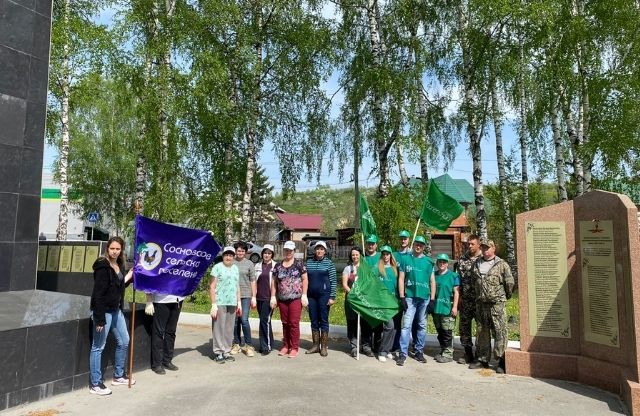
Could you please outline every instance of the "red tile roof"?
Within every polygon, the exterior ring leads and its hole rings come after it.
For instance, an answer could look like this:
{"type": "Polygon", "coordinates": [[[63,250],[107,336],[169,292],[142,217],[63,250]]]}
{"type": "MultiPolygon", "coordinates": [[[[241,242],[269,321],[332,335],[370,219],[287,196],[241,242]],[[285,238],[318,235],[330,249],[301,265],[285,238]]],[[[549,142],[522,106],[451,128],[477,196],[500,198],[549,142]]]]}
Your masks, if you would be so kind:
{"type": "Polygon", "coordinates": [[[315,230],[320,231],[321,229],[323,218],[321,214],[302,214],[282,213],[276,212],[276,214],[283,224],[285,229],[294,230],[315,230]]]}

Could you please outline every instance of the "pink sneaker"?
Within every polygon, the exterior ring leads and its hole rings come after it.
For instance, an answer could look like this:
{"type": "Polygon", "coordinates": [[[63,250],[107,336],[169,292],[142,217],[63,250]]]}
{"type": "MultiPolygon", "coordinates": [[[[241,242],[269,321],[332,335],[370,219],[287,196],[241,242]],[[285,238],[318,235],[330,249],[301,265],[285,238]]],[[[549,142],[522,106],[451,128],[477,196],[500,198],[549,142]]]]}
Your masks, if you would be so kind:
{"type": "Polygon", "coordinates": [[[279,352],[278,355],[281,356],[285,356],[287,355],[289,351],[287,347],[282,347],[279,352]]]}
{"type": "Polygon", "coordinates": [[[298,350],[296,349],[292,349],[289,354],[288,357],[291,358],[296,358],[298,354],[298,350]]]}

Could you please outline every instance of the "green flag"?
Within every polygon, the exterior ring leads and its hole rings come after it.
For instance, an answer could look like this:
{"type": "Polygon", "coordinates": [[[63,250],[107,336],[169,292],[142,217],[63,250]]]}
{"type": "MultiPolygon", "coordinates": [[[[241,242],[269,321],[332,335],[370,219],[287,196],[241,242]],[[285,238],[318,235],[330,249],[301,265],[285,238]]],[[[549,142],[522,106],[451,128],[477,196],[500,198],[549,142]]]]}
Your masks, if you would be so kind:
{"type": "Polygon", "coordinates": [[[347,301],[355,311],[373,327],[377,326],[382,323],[386,322],[397,314],[400,309],[397,297],[391,293],[380,279],[375,271],[366,262],[361,261],[358,268],[357,275],[357,279],[347,297],[347,301]]]}
{"type": "Polygon", "coordinates": [[[360,224],[361,231],[365,237],[365,238],[376,234],[376,225],[371,212],[364,197],[360,193],[359,195],[360,224]]]}
{"type": "Polygon", "coordinates": [[[420,217],[424,224],[439,231],[446,231],[449,226],[465,209],[453,198],[442,192],[433,180],[430,180],[428,192],[424,201],[420,217]]]}

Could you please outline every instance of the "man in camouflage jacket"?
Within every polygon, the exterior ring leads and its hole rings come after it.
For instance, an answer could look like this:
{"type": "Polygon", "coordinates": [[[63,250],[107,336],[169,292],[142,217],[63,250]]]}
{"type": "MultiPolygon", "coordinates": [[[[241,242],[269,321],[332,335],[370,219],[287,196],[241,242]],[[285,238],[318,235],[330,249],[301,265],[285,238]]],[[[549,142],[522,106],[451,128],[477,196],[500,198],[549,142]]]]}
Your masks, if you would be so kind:
{"type": "Polygon", "coordinates": [[[481,255],[480,244],[480,238],[473,234],[468,237],[468,251],[462,255],[455,266],[461,278],[460,295],[461,302],[459,316],[460,317],[459,324],[460,341],[465,351],[465,356],[457,361],[461,364],[471,364],[474,360],[472,334],[472,322],[475,318],[476,309],[475,292],[475,285],[472,274],[472,269],[475,262],[481,255]]]}
{"type": "Polygon", "coordinates": [[[511,297],[514,286],[514,280],[509,266],[506,262],[495,255],[495,244],[492,240],[482,239],[480,245],[483,255],[473,264],[472,273],[475,283],[477,332],[476,347],[478,362],[470,365],[469,368],[488,368],[491,357],[491,337],[492,333],[495,339],[493,353],[499,361],[496,373],[505,373],[505,363],[504,356],[508,340],[507,318],[505,303],[511,297]]]}

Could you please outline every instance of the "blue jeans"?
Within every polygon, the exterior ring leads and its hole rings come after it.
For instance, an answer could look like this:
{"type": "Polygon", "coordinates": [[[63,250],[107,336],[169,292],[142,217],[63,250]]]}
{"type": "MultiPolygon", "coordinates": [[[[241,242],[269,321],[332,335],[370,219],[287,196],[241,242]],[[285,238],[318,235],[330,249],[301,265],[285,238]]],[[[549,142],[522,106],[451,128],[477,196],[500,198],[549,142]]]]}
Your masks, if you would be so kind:
{"type": "Polygon", "coordinates": [[[328,319],[330,307],[328,304],[330,297],[330,293],[328,292],[323,294],[312,294],[308,296],[308,310],[311,323],[311,327],[312,331],[318,331],[318,330],[329,333],[329,321],[328,319]]]}
{"type": "Polygon", "coordinates": [[[408,307],[404,315],[402,326],[400,341],[401,354],[408,355],[408,347],[411,340],[412,324],[414,320],[414,317],[417,317],[418,323],[417,339],[414,340],[414,349],[418,352],[422,353],[424,349],[426,334],[426,310],[429,301],[424,299],[416,298],[406,298],[406,300],[408,307]]]}
{"type": "Polygon", "coordinates": [[[106,323],[101,332],[97,332],[95,322],[92,325],[92,331],[93,335],[90,356],[90,379],[91,385],[95,386],[102,382],[102,373],[101,369],[102,353],[105,347],[109,332],[113,333],[116,341],[115,357],[114,362],[114,378],[124,377],[125,371],[125,364],[129,342],[129,336],[125,319],[121,310],[110,312],[105,312],[105,319],[106,323]]]}
{"type": "Polygon", "coordinates": [[[248,298],[241,298],[242,317],[236,317],[236,321],[234,329],[234,337],[233,344],[252,346],[251,329],[249,319],[251,297],[248,298]],[[244,335],[244,344],[241,340],[241,330],[244,335]]]}

